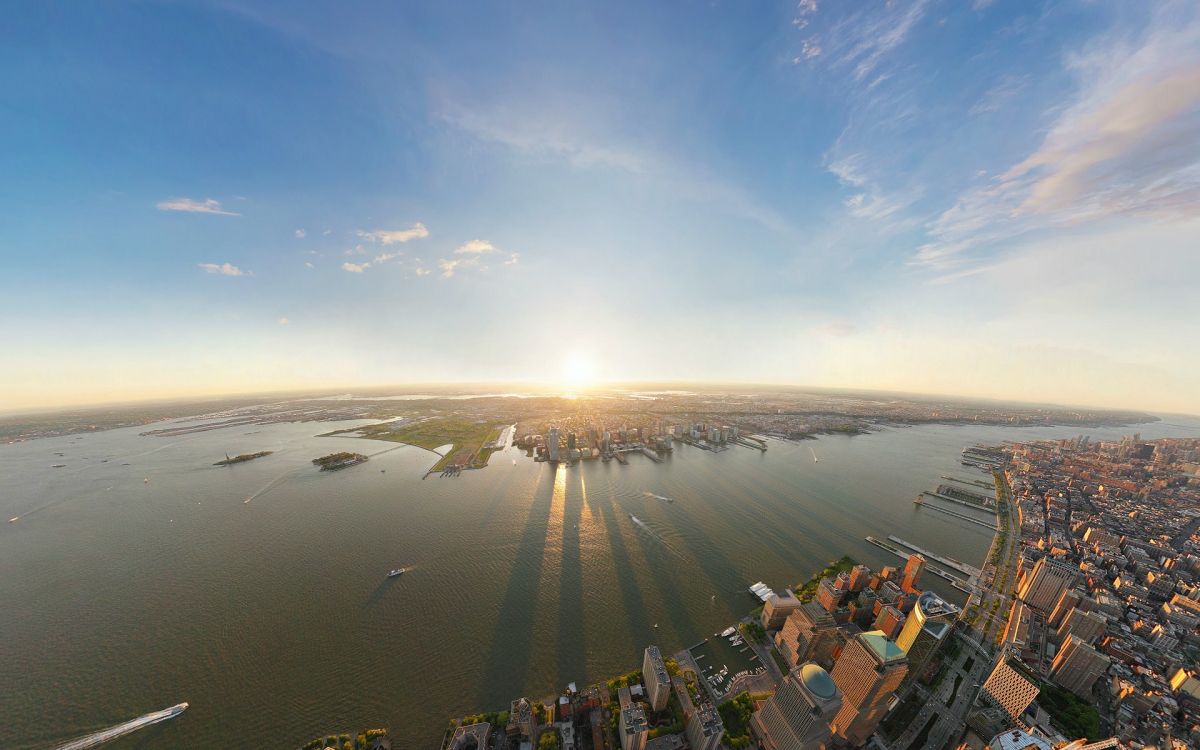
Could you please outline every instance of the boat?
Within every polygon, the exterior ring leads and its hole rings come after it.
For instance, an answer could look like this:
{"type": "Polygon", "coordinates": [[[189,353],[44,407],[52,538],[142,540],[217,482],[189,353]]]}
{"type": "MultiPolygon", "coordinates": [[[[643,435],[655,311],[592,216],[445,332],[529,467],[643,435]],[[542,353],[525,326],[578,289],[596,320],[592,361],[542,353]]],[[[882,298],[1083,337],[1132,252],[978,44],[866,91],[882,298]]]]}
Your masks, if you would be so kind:
{"type": "Polygon", "coordinates": [[[148,484],[149,483],[149,479],[148,478],[144,478],[144,484],[148,484]]]}
{"type": "Polygon", "coordinates": [[[397,577],[401,575],[406,572],[407,568],[398,568],[390,571],[387,576],[389,578],[397,577]]]}
{"type": "Polygon", "coordinates": [[[722,631],[720,635],[724,637],[727,637],[734,634],[736,632],[736,628],[730,625],[726,630],[722,631]]]}
{"type": "Polygon", "coordinates": [[[654,629],[658,629],[659,627],[659,626],[656,622],[653,626],[654,629]]]}

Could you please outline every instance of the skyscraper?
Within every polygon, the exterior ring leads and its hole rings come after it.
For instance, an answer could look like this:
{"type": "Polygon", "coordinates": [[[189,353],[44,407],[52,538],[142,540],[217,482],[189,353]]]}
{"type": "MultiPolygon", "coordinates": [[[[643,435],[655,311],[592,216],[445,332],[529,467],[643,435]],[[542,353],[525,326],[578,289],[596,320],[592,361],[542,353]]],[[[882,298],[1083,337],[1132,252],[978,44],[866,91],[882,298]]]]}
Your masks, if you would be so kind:
{"type": "Polygon", "coordinates": [[[1049,615],[1063,593],[1074,587],[1079,575],[1078,566],[1049,557],[1039,559],[1030,573],[1023,581],[1017,595],[1032,608],[1045,615],[1049,615]]]}
{"type": "Polygon", "coordinates": [[[653,711],[660,711],[666,708],[669,698],[670,688],[670,680],[658,646],[651,645],[645,649],[642,671],[647,690],[649,702],[653,711]]]}
{"type": "Polygon", "coordinates": [[[781,594],[777,593],[770,594],[764,604],[760,619],[764,630],[779,630],[783,625],[789,615],[801,606],[800,602],[791,591],[785,591],[781,594]]]}
{"type": "Polygon", "coordinates": [[[911,554],[906,563],[901,584],[901,589],[905,592],[919,592],[918,585],[925,566],[925,559],[922,555],[916,554],[911,554]]]}
{"type": "Polygon", "coordinates": [[[1100,653],[1075,636],[1068,636],[1052,662],[1049,677],[1052,682],[1086,700],[1090,698],[1092,687],[1098,677],[1107,670],[1110,663],[1109,657],[1100,653]]]}
{"type": "Polygon", "coordinates": [[[818,603],[810,602],[802,605],[788,617],[776,638],[776,644],[788,663],[793,667],[807,661],[811,661],[832,666],[832,653],[839,640],[837,623],[818,603]]]}
{"type": "Polygon", "coordinates": [[[841,708],[842,694],[828,673],[816,663],[806,663],[792,670],[784,679],[777,691],[751,719],[751,729],[765,750],[817,750],[824,747],[830,735],[829,723],[841,708]]]}
{"type": "Polygon", "coordinates": [[[1063,620],[1057,631],[1060,638],[1064,639],[1070,635],[1074,635],[1089,645],[1093,645],[1105,632],[1107,621],[1105,617],[1098,612],[1088,612],[1078,609],[1072,609],[1063,620]]]}
{"type": "Polygon", "coordinates": [[[549,429],[546,442],[547,446],[547,456],[550,461],[559,461],[559,431],[557,426],[553,426],[549,429]]]}
{"type": "Polygon", "coordinates": [[[907,618],[896,642],[898,646],[907,653],[909,668],[908,678],[920,675],[933,654],[946,639],[952,629],[951,623],[960,610],[957,606],[950,604],[931,591],[925,591],[920,597],[907,618]]]}
{"type": "Polygon", "coordinates": [[[1039,690],[1036,679],[1026,666],[1019,660],[1006,653],[1002,653],[988,678],[984,682],[980,696],[984,700],[999,707],[1010,720],[1016,722],[1038,694],[1039,690]]]}
{"type": "Polygon", "coordinates": [[[832,733],[855,747],[865,744],[887,711],[888,703],[901,684],[907,671],[907,659],[904,651],[891,641],[880,630],[858,634],[848,642],[835,663],[831,678],[843,695],[842,705],[832,722],[832,733]]]}

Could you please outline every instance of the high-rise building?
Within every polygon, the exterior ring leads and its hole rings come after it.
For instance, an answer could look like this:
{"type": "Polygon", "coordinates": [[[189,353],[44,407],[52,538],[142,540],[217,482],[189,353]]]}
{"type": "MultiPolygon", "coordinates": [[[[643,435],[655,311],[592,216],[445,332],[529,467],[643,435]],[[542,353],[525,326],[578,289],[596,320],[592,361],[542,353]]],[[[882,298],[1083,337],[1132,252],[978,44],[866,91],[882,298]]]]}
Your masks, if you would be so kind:
{"type": "Polygon", "coordinates": [[[661,711],[665,709],[669,700],[670,686],[670,680],[658,646],[651,645],[645,649],[643,664],[643,677],[647,690],[650,705],[653,711],[661,711]]]}
{"type": "Polygon", "coordinates": [[[1063,592],[1073,588],[1079,576],[1078,566],[1049,557],[1039,559],[1018,590],[1018,596],[1032,608],[1045,615],[1050,615],[1063,592]]]}
{"type": "Polygon", "coordinates": [[[713,705],[707,702],[701,702],[685,721],[685,731],[691,750],[716,750],[720,748],[725,729],[719,714],[713,705]]]}
{"type": "Polygon", "coordinates": [[[1082,597],[1079,593],[1073,590],[1066,590],[1059,597],[1046,620],[1051,627],[1058,627],[1069,612],[1079,606],[1080,606],[1082,597]]]}
{"type": "Polygon", "coordinates": [[[620,738],[622,750],[645,750],[648,739],[649,728],[644,709],[637,705],[631,705],[622,709],[620,713],[620,738]]]}
{"type": "Polygon", "coordinates": [[[811,661],[832,666],[832,652],[839,642],[838,623],[820,606],[813,601],[800,606],[788,617],[776,638],[776,644],[790,666],[794,667],[804,662],[811,661]]]}
{"type": "Polygon", "coordinates": [[[849,587],[851,592],[858,592],[867,587],[872,576],[872,571],[867,565],[858,564],[853,567],[849,574],[849,587]]]}
{"type": "Polygon", "coordinates": [[[1106,671],[1110,663],[1109,657],[1098,652],[1079,638],[1069,635],[1060,648],[1054,659],[1048,676],[1051,681],[1086,700],[1090,698],[1092,687],[1098,677],[1106,671]]]}
{"type": "Polygon", "coordinates": [[[1063,639],[1070,635],[1074,635],[1089,645],[1095,644],[1104,633],[1107,625],[1107,619],[1098,612],[1088,612],[1078,609],[1072,609],[1063,620],[1057,631],[1059,637],[1063,639]]]}
{"type": "Polygon", "coordinates": [[[1023,662],[1007,653],[1002,653],[988,678],[983,683],[980,699],[1000,708],[1009,719],[1016,723],[1039,692],[1037,680],[1023,662]]]}
{"type": "Polygon", "coordinates": [[[538,729],[536,716],[531,701],[523,697],[511,702],[509,720],[506,729],[508,734],[514,736],[524,736],[535,739],[538,729]]]}
{"type": "Polygon", "coordinates": [[[926,561],[922,555],[918,554],[910,554],[905,566],[901,586],[902,591],[911,593],[921,591],[918,587],[920,579],[924,569],[926,561]]]}
{"type": "Polygon", "coordinates": [[[907,654],[909,667],[908,675],[910,679],[921,674],[932,656],[946,640],[952,629],[951,623],[960,611],[958,607],[945,601],[932,591],[927,591],[921,594],[905,622],[896,643],[907,654]]]}
{"type": "Polygon", "coordinates": [[[547,456],[550,461],[559,461],[559,431],[557,426],[553,426],[549,428],[546,442],[547,448],[547,456]]]}
{"type": "Polygon", "coordinates": [[[842,694],[828,673],[816,663],[806,663],[792,670],[784,679],[775,693],[751,719],[751,729],[765,750],[817,750],[824,747],[831,731],[829,723],[841,708],[842,694]]]}
{"type": "Polygon", "coordinates": [[[765,602],[761,616],[761,624],[765,630],[779,630],[784,624],[788,616],[802,605],[790,590],[782,593],[771,593],[765,602]]]}
{"type": "Polygon", "coordinates": [[[892,605],[885,605],[880,609],[879,613],[874,622],[874,628],[881,631],[890,639],[895,640],[901,630],[905,620],[905,615],[892,605]]]}
{"type": "Polygon", "coordinates": [[[907,659],[904,651],[886,637],[881,630],[858,634],[847,642],[834,666],[831,677],[843,696],[842,705],[832,722],[832,733],[855,747],[865,745],[888,710],[888,704],[901,684],[907,671],[907,659]]]}
{"type": "Polygon", "coordinates": [[[832,613],[837,610],[840,605],[842,592],[837,585],[836,580],[826,577],[819,582],[815,598],[818,604],[828,612],[832,613]]]}

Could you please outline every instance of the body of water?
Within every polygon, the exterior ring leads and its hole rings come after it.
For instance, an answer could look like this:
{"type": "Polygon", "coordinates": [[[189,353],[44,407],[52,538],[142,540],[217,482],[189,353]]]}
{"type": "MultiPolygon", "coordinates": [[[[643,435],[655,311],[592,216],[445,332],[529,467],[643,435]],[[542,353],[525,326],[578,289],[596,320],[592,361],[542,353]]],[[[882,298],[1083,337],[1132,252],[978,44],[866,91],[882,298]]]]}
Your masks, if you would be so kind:
{"type": "MultiPolygon", "coordinates": [[[[0,446],[0,515],[19,519],[0,528],[0,747],[40,748],[186,700],[192,707],[180,717],[114,743],[113,747],[291,747],[328,733],[389,726],[401,746],[435,747],[450,716],[504,708],[518,695],[540,696],[638,667],[644,646],[657,642],[669,655],[722,629],[756,604],[745,587],[760,579],[777,589],[795,583],[844,553],[876,568],[900,562],[863,538],[893,534],[941,554],[979,564],[990,542],[989,530],[913,505],[917,492],[935,488],[942,474],[978,479],[982,473],[959,465],[959,451],[969,444],[1078,435],[1079,428],[1004,428],[931,425],[796,443],[772,441],[766,453],[739,447],[715,454],[682,445],[661,465],[635,455],[628,464],[593,462],[569,467],[535,463],[513,448],[493,455],[490,467],[454,479],[420,478],[436,456],[418,448],[313,434],[352,425],[310,423],[231,428],[172,438],[140,437],[141,428],[0,446]],[[309,460],[340,449],[372,454],[366,464],[335,472],[318,472],[309,460]],[[210,466],[225,455],[273,449],[274,455],[230,467],[210,466]],[[410,570],[398,579],[384,576],[397,565],[410,570]]],[[[1172,418],[1135,428],[1083,430],[1097,439],[1138,431],[1145,437],[1200,434],[1200,420],[1172,418]]],[[[931,576],[932,588],[956,594],[931,576]]]]}

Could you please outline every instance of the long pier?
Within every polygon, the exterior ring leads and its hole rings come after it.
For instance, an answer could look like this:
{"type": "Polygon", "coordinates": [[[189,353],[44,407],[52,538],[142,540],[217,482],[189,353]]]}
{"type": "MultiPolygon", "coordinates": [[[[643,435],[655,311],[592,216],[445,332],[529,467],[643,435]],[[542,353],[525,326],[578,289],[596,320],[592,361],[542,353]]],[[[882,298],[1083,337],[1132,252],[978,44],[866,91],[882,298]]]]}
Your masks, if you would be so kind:
{"type": "MultiPolygon", "coordinates": [[[[969,583],[964,581],[948,572],[930,564],[926,569],[931,573],[948,581],[956,588],[965,592],[970,592],[969,583]]],[[[869,542],[903,559],[907,559],[909,555],[901,550],[873,536],[868,536],[864,538],[869,542]]]]}
{"type": "Polygon", "coordinates": [[[918,500],[915,504],[934,510],[974,524],[980,525],[993,531],[997,530],[997,526],[956,512],[951,510],[934,505],[922,502],[918,500]]]}
{"type": "Polygon", "coordinates": [[[969,576],[977,576],[981,573],[980,569],[957,560],[943,556],[935,554],[893,535],[889,535],[888,540],[909,548],[925,556],[926,558],[934,560],[942,564],[955,569],[969,576]]]}
{"type": "Polygon", "coordinates": [[[994,485],[991,485],[980,480],[966,480],[946,475],[941,475],[941,478],[947,480],[956,482],[981,489],[989,489],[994,491],[994,485]]]}
{"type": "Polygon", "coordinates": [[[987,506],[962,500],[935,492],[929,491],[924,491],[921,495],[926,495],[950,502],[956,503],[962,506],[994,513],[996,508],[987,506]]]}

